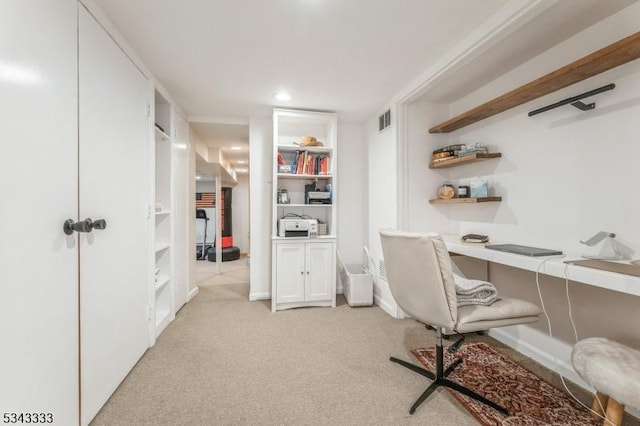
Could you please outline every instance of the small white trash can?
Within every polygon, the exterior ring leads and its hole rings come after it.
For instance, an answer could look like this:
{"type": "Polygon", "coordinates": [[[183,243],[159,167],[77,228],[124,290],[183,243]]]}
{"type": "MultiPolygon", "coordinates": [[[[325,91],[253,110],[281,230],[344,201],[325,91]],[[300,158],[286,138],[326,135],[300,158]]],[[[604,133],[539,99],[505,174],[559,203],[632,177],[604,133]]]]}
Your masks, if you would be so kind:
{"type": "Polygon", "coordinates": [[[337,261],[340,278],[343,286],[343,293],[348,304],[353,307],[362,306],[371,306],[373,303],[373,282],[372,275],[369,270],[369,262],[368,249],[364,247],[367,261],[366,264],[344,264],[338,252],[337,257],[337,261]]]}

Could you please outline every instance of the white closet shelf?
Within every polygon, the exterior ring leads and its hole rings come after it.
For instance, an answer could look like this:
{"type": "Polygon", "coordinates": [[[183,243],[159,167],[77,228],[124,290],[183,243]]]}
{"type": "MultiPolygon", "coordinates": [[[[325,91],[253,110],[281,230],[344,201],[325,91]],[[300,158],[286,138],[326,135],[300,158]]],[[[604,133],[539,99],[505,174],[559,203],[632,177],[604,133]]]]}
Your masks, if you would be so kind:
{"type": "Polygon", "coordinates": [[[155,128],[156,139],[158,137],[162,138],[160,139],[170,140],[170,138],[167,134],[156,127],[155,128]]]}
{"type": "Polygon", "coordinates": [[[171,244],[167,243],[162,243],[155,246],[155,252],[158,253],[163,251],[169,248],[171,244]]]}
{"type": "Polygon", "coordinates": [[[160,276],[156,282],[155,285],[155,291],[158,292],[168,284],[170,280],[170,277],[168,276],[160,276]]]}

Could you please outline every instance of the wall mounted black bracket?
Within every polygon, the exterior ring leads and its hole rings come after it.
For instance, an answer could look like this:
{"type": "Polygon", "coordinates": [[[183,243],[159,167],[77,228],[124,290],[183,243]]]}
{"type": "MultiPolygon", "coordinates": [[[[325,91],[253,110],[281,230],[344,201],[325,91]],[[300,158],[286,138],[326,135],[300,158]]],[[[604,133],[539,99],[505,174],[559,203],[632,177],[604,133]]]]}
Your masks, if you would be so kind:
{"type": "Polygon", "coordinates": [[[580,101],[582,99],[607,91],[611,90],[615,88],[615,84],[612,83],[590,91],[581,94],[570,98],[565,99],[560,101],[535,110],[528,113],[528,116],[532,117],[531,116],[565,105],[570,104],[575,107],[583,111],[591,110],[595,108],[595,102],[587,104],[580,101]]]}

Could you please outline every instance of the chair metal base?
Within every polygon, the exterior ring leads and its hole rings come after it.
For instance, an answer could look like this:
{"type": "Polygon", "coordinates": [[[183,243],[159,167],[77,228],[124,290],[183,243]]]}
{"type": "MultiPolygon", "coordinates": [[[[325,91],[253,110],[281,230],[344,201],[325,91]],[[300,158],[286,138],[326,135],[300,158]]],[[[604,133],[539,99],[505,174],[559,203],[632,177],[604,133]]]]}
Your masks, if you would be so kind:
{"type": "Polygon", "coordinates": [[[506,416],[509,414],[506,409],[487,399],[473,391],[461,385],[446,378],[452,372],[462,363],[462,359],[457,359],[444,371],[444,361],[441,330],[437,327],[436,331],[437,335],[436,352],[436,371],[435,373],[391,356],[390,361],[401,365],[433,381],[410,408],[409,413],[414,414],[416,410],[428,397],[435,389],[441,386],[447,387],[463,394],[493,408],[497,410],[506,416]]]}

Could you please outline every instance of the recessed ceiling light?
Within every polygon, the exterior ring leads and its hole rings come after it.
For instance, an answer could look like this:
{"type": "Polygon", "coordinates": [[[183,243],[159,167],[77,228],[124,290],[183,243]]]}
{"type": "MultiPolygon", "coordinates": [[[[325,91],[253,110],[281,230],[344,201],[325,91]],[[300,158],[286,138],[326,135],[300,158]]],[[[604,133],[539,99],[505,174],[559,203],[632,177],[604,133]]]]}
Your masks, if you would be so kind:
{"type": "Polygon", "coordinates": [[[237,161],[237,164],[245,164],[248,162],[245,160],[241,160],[237,161]]]}
{"type": "Polygon", "coordinates": [[[246,173],[248,171],[247,168],[236,168],[236,170],[235,168],[236,172],[242,173],[246,173]]]}
{"type": "Polygon", "coordinates": [[[290,101],[292,97],[291,94],[284,92],[279,92],[274,95],[275,99],[279,101],[290,101]]]}
{"type": "Polygon", "coordinates": [[[232,145],[231,150],[238,151],[243,149],[239,146],[233,146],[232,145]]]}
{"type": "Polygon", "coordinates": [[[196,180],[200,180],[201,178],[201,176],[196,176],[196,180]]]}

